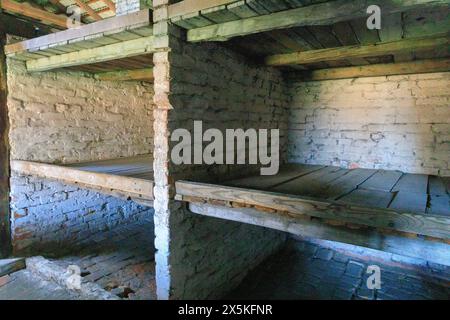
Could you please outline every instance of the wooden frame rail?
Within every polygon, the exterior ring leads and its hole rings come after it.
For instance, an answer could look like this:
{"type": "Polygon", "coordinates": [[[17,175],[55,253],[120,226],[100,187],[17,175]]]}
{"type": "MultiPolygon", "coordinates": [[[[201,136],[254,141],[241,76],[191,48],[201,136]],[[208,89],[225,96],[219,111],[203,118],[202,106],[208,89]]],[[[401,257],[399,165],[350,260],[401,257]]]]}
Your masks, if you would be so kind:
{"type": "Polygon", "coordinates": [[[30,175],[57,180],[70,184],[75,184],[83,187],[104,190],[108,192],[117,192],[134,199],[140,199],[149,201],[154,199],[153,190],[154,185],[153,181],[130,177],[81,170],[62,166],[26,161],[14,160],[11,163],[11,170],[24,175],[30,175]]]}
{"type": "Polygon", "coordinates": [[[450,217],[425,214],[418,214],[387,209],[369,208],[335,202],[325,201],[278,193],[201,183],[185,181],[177,181],[176,186],[176,200],[203,202],[214,201],[233,203],[244,206],[248,205],[274,212],[280,212],[288,215],[292,218],[301,219],[308,217],[323,219],[353,225],[372,227],[381,230],[395,231],[441,239],[447,242],[450,240],[450,217]]]}

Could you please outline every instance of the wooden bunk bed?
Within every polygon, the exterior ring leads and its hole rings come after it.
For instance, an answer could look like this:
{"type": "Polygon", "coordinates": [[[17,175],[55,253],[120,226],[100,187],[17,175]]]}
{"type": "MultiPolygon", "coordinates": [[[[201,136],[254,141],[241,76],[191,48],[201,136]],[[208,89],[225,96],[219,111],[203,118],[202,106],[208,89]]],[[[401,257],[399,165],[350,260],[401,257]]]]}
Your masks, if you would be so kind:
{"type": "Polygon", "coordinates": [[[193,213],[267,227],[299,235],[354,244],[390,252],[415,256],[446,264],[450,264],[450,178],[382,170],[360,169],[351,170],[327,166],[290,164],[283,167],[276,176],[254,176],[226,182],[220,185],[183,181],[176,182],[176,199],[189,202],[189,208],[193,213]]]}
{"type": "MultiPolygon", "coordinates": [[[[153,65],[152,54],[154,52],[153,37],[152,11],[148,9],[99,21],[78,27],[11,44],[5,46],[5,53],[9,58],[21,60],[26,62],[27,70],[31,72],[46,71],[64,68],[69,68],[74,70],[90,72],[105,72],[147,69],[153,65]]],[[[147,78],[152,78],[151,69],[147,78]]]]}
{"type": "Polygon", "coordinates": [[[152,157],[148,155],[137,156],[110,160],[105,160],[63,165],[57,165],[26,161],[15,160],[11,161],[11,170],[23,175],[31,175],[58,181],[72,185],[75,185],[118,197],[132,200],[144,205],[149,206],[153,205],[153,179],[152,157]]]}

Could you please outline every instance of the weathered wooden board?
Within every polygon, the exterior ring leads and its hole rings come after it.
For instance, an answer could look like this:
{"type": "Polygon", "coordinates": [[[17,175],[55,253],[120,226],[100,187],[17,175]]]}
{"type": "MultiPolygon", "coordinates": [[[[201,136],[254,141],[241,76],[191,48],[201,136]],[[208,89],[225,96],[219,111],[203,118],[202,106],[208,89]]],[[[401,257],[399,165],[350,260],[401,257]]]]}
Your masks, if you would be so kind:
{"type": "Polygon", "coordinates": [[[393,198],[394,194],[388,191],[372,190],[362,189],[358,188],[340,199],[343,203],[347,203],[354,204],[367,207],[382,208],[387,208],[393,198]]]}
{"type": "Polygon", "coordinates": [[[405,237],[394,234],[384,234],[376,230],[368,229],[356,230],[358,229],[350,229],[344,226],[335,226],[319,221],[298,218],[289,214],[270,213],[250,208],[229,208],[221,206],[215,206],[207,204],[190,203],[189,208],[191,212],[206,216],[251,224],[278,230],[302,236],[346,243],[375,249],[411,257],[419,258],[446,265],[450,265],[449,245],[444,243],[429,241],[418,238],[405,237]]]}
{"type": "Polygon", "coordinates": [[[439,215],[443,215],[450,216],[450,196],[446,194],[442,194],[444,195],[430,195],[429,200],[429,205],[427,209],[427,213],[432,214],[439,215]]]}
{"type": "MultiPolygon", "coordinates": [[[[278,12],[237,20],[189,30],[187,35],[188,41],[222,41],[233,37],[246,35],[278,29],[288,28],[297,26],[330,25],[338,22],[351,20],[357,18],[362,18],[367,16],[366,10],[368,6],[366,1],[359,1],[337,0],[278,12]]],[[[387,14],[414,9],[418,9],[433,6],[444,6],[449,4],[444,0],[439,1],[433,0],[413,0],[406,2],[394,2],[386,0],[376,0],[371,4],[376,4],[383,8],[383,13],[387,14]]],[[[278,0],[278,4],[283,3],[278,0]]]]}
{"type": "Polygon", "coordinates": [[[416,193],[412,191],[399,191],[396,195],[389,207],[391,209],[410,212],[425,213],[428,199],[427,193],[416,193]]]}
{"type": "MultiPolygon", "coordinates": [[[[85,170],[76,168],[32,162],[22,161],[11,161],[11,169],[16,172],[26,175],[33,175],[41,177],[61,181],[70,184],[76,184],[84,187],[111,191],[120,193],[130,197],[141,198],[148,200],[153,200],[153,181],[137,178],[117,174],[120,172],[106,173],[98,172],[85,170]]],[[[111,166],[107,169],[111,171],[111,166]]]]}
{"type": "Polygon", "coordinates": [[[310,197],[321,198],[321,190],[325,188],[327,184],[336,179],[348,173],[349,171],[345,169],[329,166],[331,167],[326,167],[302,177],[293,180],[275,187],[270,190],[272,191],[296,195],[301,195],[310,197]]]}
{"type": "Polygon", "coordinates": [[[418,174],[412,174],[406,173],[400,178],[396,184],[392,189],[393,192],[399,191],[404,192],[410,192],[418,194],[428,194],[428,175],[418,174]]]}
{"type": "Polygon", "coordinates": [[[432,195],[445,195],[448,193],[447,192],[444,180],[440,177],[436,176],[429,176],[429,186],[428,184],[429,194],[432,195]]]}
{"type": "Polygon", "coordinates": [[[378,170],[376,173],[359,186],[364,189],[376,190],[380,190],[388,192],[391,191],[394,186],[398,181],[402,175],[402,172],[398,171],[384,170],[378,170]]]}
{"type": "Polygon", "coordinates": [[[313,200],[303,197],[263,191],[259,191],[208,184],[185,181],[178,181],[176,184],[176,193],[178,197],[190,197],[223,201],[228,202],[232,202],[280,211],[287,212],[294,216],[310,216],[325,219],[330,219],[359,225],[385,229],[389,229],[418,234],[445,239],[450,239],[450,218],[440,216],[410,213],[405,211],[396,211],[392,210],[345,205],[341,203],[313,200]]]}
{"type": "Polygon", "coordinates": [[[353,169],[346,174],[340,177],[328,184],[325,188],[321,190],[321,195],[324,199],[335,200],[354,190],[365,181],[372,176],[377,172],[377,170],[371,169],[353,169]]]}
{"type": "Polygon", "coordinates": [[[6,259],[0,260],[0,277],[7,275],[25,268],[26,267],[25,260],[24,258],[14,258],[12,259],[6,259]]]}
{"type": "Polygon", "coordinates": [[[324,166],[312,165],[291,164],[289,165],[283,166],[278,174],[273,176],[267,176],[251,177],[229,181],[225,181],[224,185],[252,188],[259,189],[269,189],[285,182],[321,169],[324,166]]]}

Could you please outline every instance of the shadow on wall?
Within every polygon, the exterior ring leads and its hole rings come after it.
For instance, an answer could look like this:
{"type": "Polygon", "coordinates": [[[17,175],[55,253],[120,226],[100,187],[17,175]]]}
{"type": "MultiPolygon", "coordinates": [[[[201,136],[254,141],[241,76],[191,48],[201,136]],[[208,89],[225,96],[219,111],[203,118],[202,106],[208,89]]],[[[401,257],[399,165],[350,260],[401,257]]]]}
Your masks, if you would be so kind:
{"type": "Polygon", "coordinates": [[[289,162],[332,165],[348,168],[365,168],[399,170],[414,173],[434,174],[444,176],[450,176],[450,112],[449,106],[450,95],[447,90],[450,84],[450,73],[436,73],[430,74],[365,78],[326,81],[295,83],[290,88],[292,97],[289,127],[289,162]]]}

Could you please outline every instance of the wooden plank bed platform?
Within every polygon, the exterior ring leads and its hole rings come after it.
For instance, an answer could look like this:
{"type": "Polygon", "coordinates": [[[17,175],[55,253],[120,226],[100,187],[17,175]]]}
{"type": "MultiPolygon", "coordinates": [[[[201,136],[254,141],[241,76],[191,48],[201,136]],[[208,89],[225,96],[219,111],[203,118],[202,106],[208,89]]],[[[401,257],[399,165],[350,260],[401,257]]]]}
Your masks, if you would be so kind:
{"type": "MultiPolygon", "coordinates": [[[[146,68],[152,66],[148,62],[152,61],[151,55],[154,51],[153,46],[153,33],[152,10],[146,9],[140,11],[99,21],[78,27],[11,44],[5,46],[5,54],[10,58],[25,61],[29,72],[44,71],[62,68],[75,68],[79,66],[93,65],[93,70],[100,71],[115,71],[127,69],[146,68]],[[145,56],[150,57],[141,61],[136,56],[145,56]]],[[[80,71],[87,71],[85,67],[80,71]]]]}
{"type": "Polygon", "coordinates": [[[15,160],[11,161],[11,167],[12,171],[25,175],[32,175],[86,188],[95,190],[101,193],[109,194],[115,196],[132,200],[151,207],[153,203],[153,164],[151,155],[142,155],[138,156],[109,160],[97,161],[64,165],[57,165],[26,161],[15,160]]]}
{"type": "Polygon", "coordinates": [[[221,185],[184,181],[176,182],[176,199],[188,202],[191,211],[198,214],[263,226],[299,235],[354,244],[395,253],[425,258],[450,265],[450,178],[404,173],[397,171],[362,169],[351,170],[328,166],[290,164],[283,167],[276,176],[254,176],[225,182],[221,185]]]}

